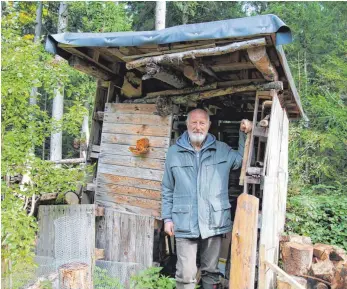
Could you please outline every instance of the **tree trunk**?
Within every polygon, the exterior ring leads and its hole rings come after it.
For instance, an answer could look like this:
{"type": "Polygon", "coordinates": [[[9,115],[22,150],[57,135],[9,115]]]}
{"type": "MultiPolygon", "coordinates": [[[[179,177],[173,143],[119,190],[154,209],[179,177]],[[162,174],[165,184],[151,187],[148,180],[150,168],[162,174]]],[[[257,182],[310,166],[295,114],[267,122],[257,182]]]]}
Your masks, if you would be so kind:
{"type": "Polygon", "coordinates": [[[71,263],[63,265],[59,267],[59,289],[92,289],[91,274],[91,269],[88,264],[75,262],[76,263],[71,263]]]}
{"type": "MultiPolygon", "coordinates": [[[[55,121],[59,121],[63,118],[64,88],[62,83],[58,83],[54,91],[54,95],[52,111],[52,117],[55,121]]],[[[51,135],[50,160],[54,161],[55,160],[62,160],[62,132],[63,131],[59,130],[51,135]]],[[[67,27],[68,15],[68,4],[65,2],[60,2],[59,12],[58,27],[58,33],[62,33],[66,31],[67,27]]]]}
{"type": "Polygon", "coordinates": [[[166,1],[157,1],[156,4],[155,24],[155,30],[160,30],[165,29],[166,11],[166,1]]]}

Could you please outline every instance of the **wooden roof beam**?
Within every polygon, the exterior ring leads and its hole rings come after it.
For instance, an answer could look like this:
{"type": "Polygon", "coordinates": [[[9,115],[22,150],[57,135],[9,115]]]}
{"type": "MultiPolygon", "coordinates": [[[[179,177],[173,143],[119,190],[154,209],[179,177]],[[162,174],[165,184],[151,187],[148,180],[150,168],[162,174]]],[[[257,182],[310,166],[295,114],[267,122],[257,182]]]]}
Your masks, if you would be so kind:
{"type": "Polygon", "coordinates": [[[260,39],[247,40],[249,41],[236,42],[223,46],[216,47],[212,48],[200,49],[195,49],[188,51],[181,52],[168,54],[164,55],[143,58],[126,63],[126,68],[130,70],[138,67],[143,66],[149,63],[158,63],[166,61],[172,62],[175,61],[182,61],[182,59],[201,57],[219,55],[230,53],[235,51],[264,46],[267,44],[265,38],[258,38],[260,39]]]}
{"type": "Polygon", "coordinates": [[[271,62],[267,54],[265,46],[261,46],[263,47],[258,47],[247,49],[248,55],[251,61],[254,65],[262,74],[266,80],[273,81],[277,81],[278,79],[278,73],[275,67],[271,62]]]}

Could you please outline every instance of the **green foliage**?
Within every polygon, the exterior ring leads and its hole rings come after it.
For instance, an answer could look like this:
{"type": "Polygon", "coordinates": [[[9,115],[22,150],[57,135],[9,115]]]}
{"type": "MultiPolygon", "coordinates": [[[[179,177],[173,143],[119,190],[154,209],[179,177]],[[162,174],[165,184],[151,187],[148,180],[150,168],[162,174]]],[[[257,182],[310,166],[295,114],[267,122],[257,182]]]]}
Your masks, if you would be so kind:
{"type": "Polygon", "coordinates": [[[167,277],[161,274],[160,273],[160,272],[162,268],[160,267],[152,267],[143,271],[137,275],[131,277],[131,288],[138,289],[171,289],[175,288],[176,284],[175,279],[173,278],[167,277]]]}
{"type": "Polygon", "coordinates": [[[347,197],[345,193],[334,190],[332,187],[326,186],[315,186],[304,194],[290,197],[287,212],[287,221],[286,226],[287,232],[294,232],[306,236],[310,236],[314,243],[324,243],[337,245],[347,250],[347,197]]]}
{"type": "Polygon", "coordinates": [[[120,282],[118,278],[116,278],[110,277],[106,269],[103,269],[95,265],[94,270],[94,280],[93,278],[94,284],[94,288],[97,289],[123,289],[124,287],[120,282]]]}

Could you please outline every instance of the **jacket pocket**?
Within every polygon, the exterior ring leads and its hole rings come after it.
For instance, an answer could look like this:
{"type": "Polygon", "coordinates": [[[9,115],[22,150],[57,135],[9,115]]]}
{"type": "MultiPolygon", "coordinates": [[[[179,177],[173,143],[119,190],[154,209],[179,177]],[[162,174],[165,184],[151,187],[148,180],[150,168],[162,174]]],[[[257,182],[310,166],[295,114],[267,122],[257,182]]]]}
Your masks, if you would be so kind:
{"type": "Polygon", "coordinates": [[[174,225],[174,231],[181,232],[190,232],[191,209],[191,205],[174,205],[172,211],[172,218],[174,225]]]}
{"type": "Polygon", "coordinates": [[[220,202],[211,203],[210,210],[210,217],[209,228],[212,229],[216,229],[226,227],[231,225],[231,214],[230,210],[231,206],[229,202],[230,201],[227,201],[222,203],[220,202]]]}

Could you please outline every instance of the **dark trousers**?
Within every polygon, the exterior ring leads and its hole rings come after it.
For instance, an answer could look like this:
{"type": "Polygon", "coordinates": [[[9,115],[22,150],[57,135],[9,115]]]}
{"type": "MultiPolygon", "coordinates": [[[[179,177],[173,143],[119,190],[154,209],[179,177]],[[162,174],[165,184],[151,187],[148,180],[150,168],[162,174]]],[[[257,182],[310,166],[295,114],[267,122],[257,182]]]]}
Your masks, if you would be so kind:
{"type": "Polygon", "coordinates": [[[196,279],[195,279],[197,271],[196,262],[196,258],[198,247],[198,243],[201,242],[200,254],[203,289],[208,289],[213,288],[213,284],[219,284],[219,271],[217,267],[218,265],[220,250],[221,250],[222,236],[218,235],[205,239],[196,239],[176,238],[177,261],[176,270],[176,289],[194,289],[196,284],[196,279]]]}

